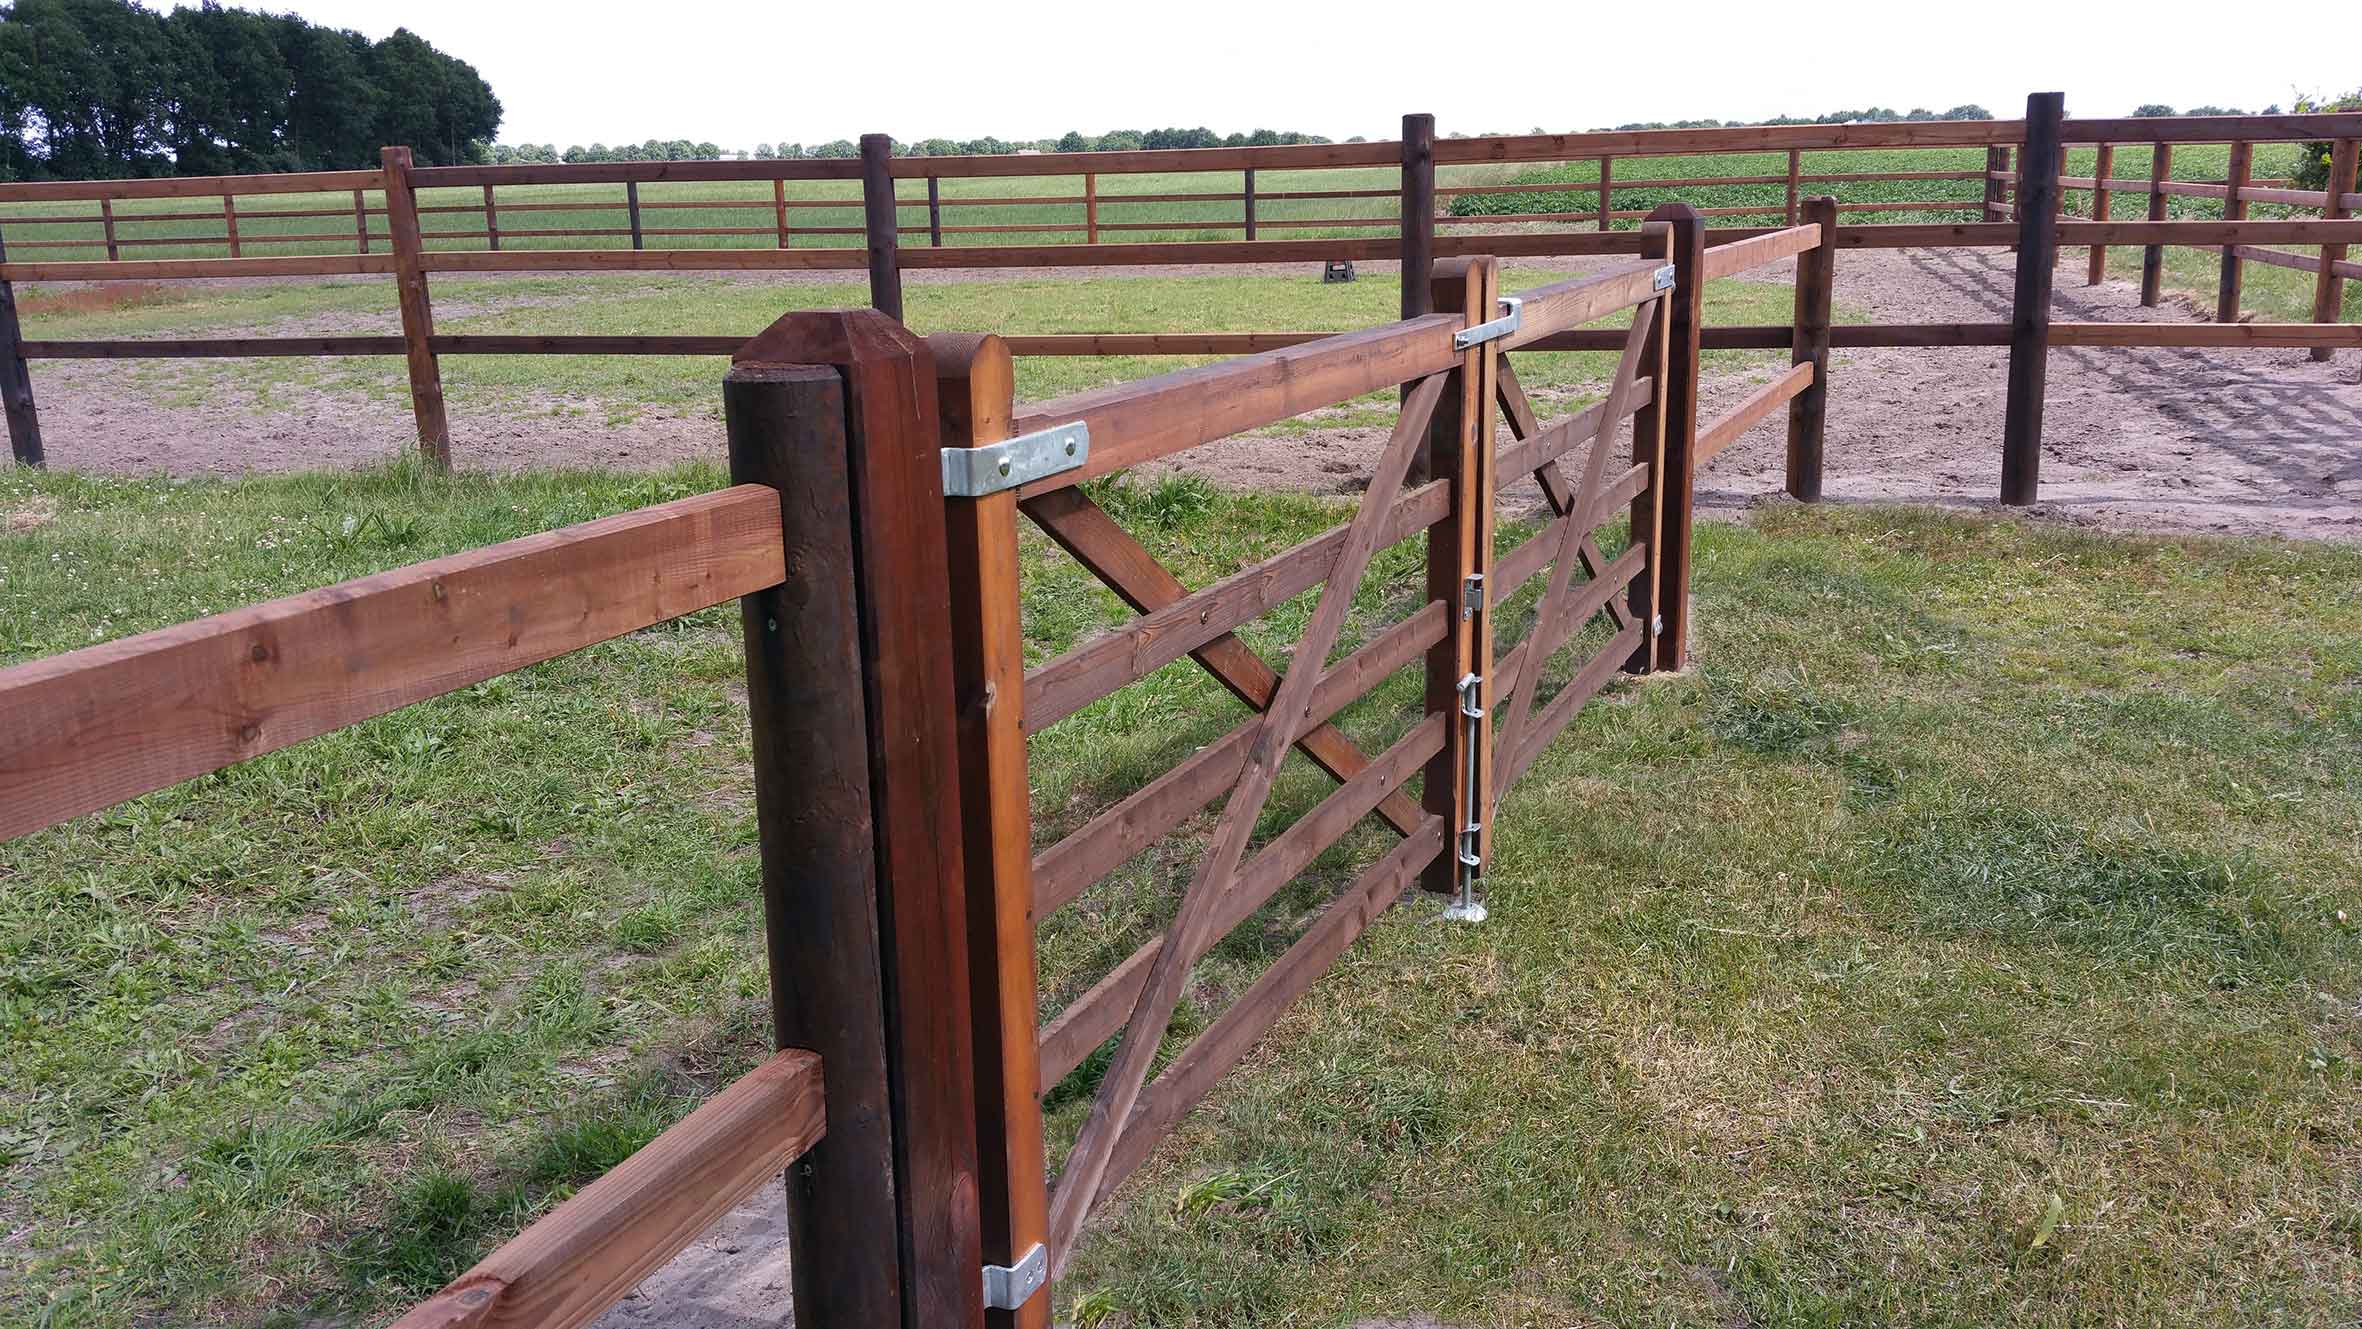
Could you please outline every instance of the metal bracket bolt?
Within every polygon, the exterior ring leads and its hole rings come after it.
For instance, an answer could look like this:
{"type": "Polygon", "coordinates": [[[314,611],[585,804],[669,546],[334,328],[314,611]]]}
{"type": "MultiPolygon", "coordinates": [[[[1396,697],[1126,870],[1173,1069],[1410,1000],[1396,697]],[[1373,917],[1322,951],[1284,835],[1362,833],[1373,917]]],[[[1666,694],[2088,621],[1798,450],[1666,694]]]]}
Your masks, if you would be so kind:
{"type": "Polygon", "coordinates": [[[1012,488],[1083,465],[1089,454],[1088,425],[1078,421],[976,447],[941,449],[944,496],[949,497],[980,497],[1012,488]]]}
{"type": "Polygon", "coordinates": [[[1013,1266],[987,1265],[983,1268],[984,1309],[1013,1311],[1021,1308],[1047,1281],[1048,1266],[1046,1248],[1037,1242],[1013,1266]]]}

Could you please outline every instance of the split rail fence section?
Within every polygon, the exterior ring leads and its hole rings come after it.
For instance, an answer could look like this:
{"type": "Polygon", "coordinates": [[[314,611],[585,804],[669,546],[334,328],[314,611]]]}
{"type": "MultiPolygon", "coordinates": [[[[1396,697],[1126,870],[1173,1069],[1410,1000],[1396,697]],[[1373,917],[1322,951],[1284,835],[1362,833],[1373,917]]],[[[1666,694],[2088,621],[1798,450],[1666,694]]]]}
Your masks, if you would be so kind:
{"type": "MultiPolygon", "coordinates": [[[[2346,254],[2362,235],[2352,183],[2362,113],[2063,121],[2059,94],[2035,94],[2022,120],[1768,127],[1437,139],[1432,116],[1406,116],[1400,142],[982,157],[894,158],[884,135],[866,136],[859,160],[415,167],[406,148],[386,148],[379,170],[282,175],[0,185],[0,201],[62,210],[0,218],[0,387],[16,460],[40,465],[44,454],[28,362],[72,358],[403,355],[422,449],[432,464],[449,465],[451,441],[438,360],[468,354],[732,354],[742,336],[439,335],[429,280],[442,273],[812,270],[867,272],[874,307],[900,317],[902,269],[1400,260],[1404,317],[1426,313],[1435,261],[1480,254],[1504,258],[1639,254],[1644,240],[1612,202],[1619,191],[1742,183],[1786,185],[1780,208],[1709,208],[1705,217],[1775,214],[1784,227],[1815,221],[1829,250],[1922,247],[2011,248],[2020,255],[2011,323],[1853,325],[1816,329],[1815,355],[1830,347],[2009,345],[2012,365],[2005,499],[2031,502],[2024,456],[2039,439],[2041,368],[2049,347],[2311,347],[2316,358],[2362,342],[2362,327],[2338,323],[2345,279],[2362,273],[2346,254]],[[14,310],[13,282],[335,275],[394,277],[401,335],[72,341],[24,339],[14,310]],[[2222,326],[2051,322],[2049,292],[2058,248],[2089,245],[2097,274],[2110,244],[2144,247],[2144,299],[2156,301],[2166,245],[2222,248],[2222,326]],[[2337,190],[2293,191],[2270,184],[2165,180],[2176,144],[2232,143],[2232,175],[2242,176],[2256,143],[2333,141],[2337,190]],[[2247,261],[2303,268],[2318,275],[2312,323],[2236,324],[2240,266],[2247,261]],[[1975,149],[1988,152],[1984,171],[1809,173],[1806,153],[1839,149],[1975,149]],[[1857,180],[1983,178],[1983,199],[1834,204],[1809,196],[1808,186],[1857,180]],[[1617,174],[1618,162],[1738,151],[1787,154],[1785,175],[1667,179],[1617,174]],[[582,212],[597,202],[499,199],[498,189],[551,184],[621,187],[625,226],[514,226],[544,211],[582,212]],[[1437,214],[1437,199],[1468,193],[1588,193],[1594,210],[1460,217],[1437,214]],[[1596,181],[1438,186],[1438,167],[1596,161],[1596,181]],[[132,235],[123,200],[219,198],[219,208],[137,216],[219,224],[219,234],[132,235]],[[1395,168],[1397,189],[1269,189],[1273,172],[1395,168]],[[944,180],[1080,178],[1080,194],[944,198],[944,180]],[[1102,191],[1102,180],[1146,173],[1212,173],[1243,188],[1152,195],[1102,191]],[[765,208],[768,226],[649,226],[649,213],[674,208],[765,208]],[[944,225],[944,208],[1073,207],[1074,221],[944,225]],[[1239,206],[1236,221],[1122,221],[1124,207],[1177,202],[1239,206]],[[1360,207],[1395,199],[1398,216],[1278,217],[1270,206],[1333,199],[1360,207]],[[2152,145],[2158,166],[2150,182],[2109,178],[2116,145],[2152,145]],[[2226,199],[2223,221],[2165,221],[2165,200],[2173,194],[2226,199]],[[1975,221],[1836,224],[1847,213],[1957,210],[1975,221]],[[769,198],[653,197],[658,187],[743,182],[769,198]],[[240,206],[240,198],[350,192],[351,208],[240,206]],[[1133,230],[1236,229],[1243,240],[1126,243],[1133,230]],[[2106,200],[2119,191],[2149,195],[2147,220],[2109,221],[2106,200]],[[2097,177],[2062,177],[2063,149],[2088,143],[2098,148],[2097,177]],[[2252,202],[2321,208],[2319,220],[2247,220],[2252,202]],[[789,183],[858,182],[859,198],[791,198],[789,183]],[[11,240],[8,231],[97,224],[99,238],[11,240]],[[133,245],[226,248],[228,257],[135,258],[133,245]],[[2094,186],[2093,220],[2061,218],[2062,190],[2094,186]],[[102,245],[105,259],[28,261],[23,251],[102,245]],[[308,217],[339,231],[264,234],[254,222],[308,217]],[[348,235],[352,253],[256,254],[259,248],[330,243],[348,235]],[[809,224],[799,211],[845,212],[860,207],[862,225],[809,224]],[[1270,233],[1316,227],[1363,232],[1312,239],[1268,239],[1270,233]],[[1005,245],[993,237],[1046,231],[1075,242],[1005,245]],[[925,182],[924,201],[897,193],[902,180],[925,182]],[[926,227],[903,225],[905,212],[924,206],[926,227]],[[2318,260],[2271,246],[2318,246],[2318,260]],[[458,229],[421,223],[457,214],[458,229]],[[664,247],[678,237],[709,247],[664,247]]],[[[1003,338],[1016,355],[1233,355],[1316,341],[1325,334],[1272,331],[1210,334],[1092,333],[1003,338]]],[[[1707,328],[1707,347],[1796,347],[1787,326],[1707,328]]],[[[1612,336],[1570,330],[1556,348],[1613,348],[1612,336]]],[[[1716,245],[1770,233],[1739,227],[1708,232],[1716,245]]]]}
{"type": "Polygon", "coordinates": [[[1672,203],[1635,234],[1643,251],[1602,272],[1502,298],[1493,258],[1445,260],[1425,292],[1435,313],[1021,408],[1006,341],[986,334],[915,335],[879,311],[790,314],[739,347],[723,385],[733,487],[327,588],[0,671],[0,838],[32,832],[427,698],[735,598],[741,603],[773,1014],[780,1052],[398,1321],[398,1327],[587,1324],[729,1208],[785,1170],[799,1324],[1048,1325],[1050,1287],[1096,1207],[1349,945],[1416,882],[1472,917],[1504,795],[1610,678],[1682,667],[1687,652],[1690,512],[1696,468],[1716,447],[1787,404],[1793,430],[1811,419],[1822,384],[1810,359],[1715,422],[1695,418],[1704,282],[1826,246],[1815,224],[1711,248],[1697,212],[1672,203]],[[1342,526],[1194,590],[1094,501],[1084,482],[1373,393],[1400,394],[1399,419],[1357,509],[1342,526]],[[1244,704],[1236,727],[1037,850],[1027,770],[1030,738],[1186,656],[1244,704]],[[1169,925],[1042,1025],[1034,945],[1041,921],[1219,800],[1219,821],[1169,925]],[[1241,997],[1159,1070],[1154,1062],[1194,964],[1369,817],[1395,838],[1241,997]],[[1138,613],[1132,622],[1027,669],[1020,611],[1019,521],[1030,520],[1138,613]],[[1508,358],[1607,318],[1620,361],[1604,402],[1561,420],[1539,420],[1508,358]],[[1338,656],[1356,591],[1380,551],[1415,540],[1426,558],[1421,603],[1338,656]],[[1112,1039],[1115,1050],[1079,1137],[1050,1180],[1041,1096],[1112,1039]],[[1407,668],[1425,677],[1416,719],[1381,751],[1364,751],[1333,722],[1340,712],[1407,668]],[[1282,831],[1255,842],[1283,758],[1301,750],[1337,787],[1282,831]],[[1316,587],[1319,601],[1283,669],[1241,640],[1239,629],[1316,587]],[[1499,495],[1531,475],[1551,511],[1538,533],[1497,551],[1499,495]],[[1531,622],[1512,645],[1502,608],[1534,588],[1531,622]],[[1598,533],[1622,517],[1628,538],[1611,558],[1598,533]]]}

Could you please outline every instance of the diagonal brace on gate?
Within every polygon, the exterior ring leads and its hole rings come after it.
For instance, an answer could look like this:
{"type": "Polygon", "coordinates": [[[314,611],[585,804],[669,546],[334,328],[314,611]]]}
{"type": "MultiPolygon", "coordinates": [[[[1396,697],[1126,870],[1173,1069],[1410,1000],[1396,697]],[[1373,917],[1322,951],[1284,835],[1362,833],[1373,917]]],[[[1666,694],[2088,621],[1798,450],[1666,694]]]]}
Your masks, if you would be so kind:
{"type": "MultiPolygon", "coordinates": [[[[1529,442],[1541,435],[1544,430],[1506,354],[1498,359],[1498,400],[1513,437],[1520,442],[1529,442]]],[[[1531,473],[1555,516],[1566,517],[1578,512],[1573,486],[1566,478],[1557,458],[1550,458],[1531,473]]],[[[1584,531],[1577,551],[1587,576],[1594,579],[1603,576],[1608,562],[1592,532],[1584,531]]],[[[1618,599],[1609,605],[1620,629],[1631,626],[1635,619],[1630,607],[1618,599]]],[[[1603,408],[1599,429],[1605,432],[1610,426],[1603,408]]],[[[1595,444],[1604,446],[1605,439],[1594,438],[1595,444]]]]}
{"type": "Polygon", "coordinates": [[[1439,373],[1420,380],[1408,397],[1313,614],[1257,731],[1244,768],[1213,833],[1212,840],[1164,938],[1121,1041],[1051,1198],[1050,1246],[1061,1263],[1073,1245],[1117,1147],[1128,1129],[1159,1045],[1173,1018],[1193,957],[1204,947],[1223,896],[1232,888],[1250,838],[1289,748],[1294,718],[1303,710],[1342,628],[1359,583],[1383,537],[1387,518],[1442,395],[1447,376],[1439,373]]]}
{"type": "MultiPolygon", "coordinates": [[[[1020,508],[1049,536],[1138,613],[1146,614],[1186,599],[1190,589],[1077,486],[1049,492],[1024,501],[1020,508]]],[[[1278,675],[1263,658],[1233,633],[1226,633],[1191,652],[1193,658],[1245,704],[1259,711],[1266,710],[1281,683],[1278,675]]],[[[1343,783],[1369,767],[1371,759],[1341,731],[1325,723],[1303,734],[1295,744],[1323,771],[1343,783]]],[[[1378,812],[1399,834],[1409,835],[1421,819],[1417,804],[1397,790],[1379,805],[1378,812]]]]}

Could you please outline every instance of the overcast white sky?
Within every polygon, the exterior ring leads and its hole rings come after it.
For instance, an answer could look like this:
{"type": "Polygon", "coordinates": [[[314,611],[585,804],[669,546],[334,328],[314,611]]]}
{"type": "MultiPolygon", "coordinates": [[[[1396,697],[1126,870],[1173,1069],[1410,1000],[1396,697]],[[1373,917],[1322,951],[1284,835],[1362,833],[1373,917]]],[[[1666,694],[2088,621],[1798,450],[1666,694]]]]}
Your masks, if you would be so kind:
{"type": "Polygon", "coordinates": [[[2255,10],[2265,27],[2227,25],[2222,4],[1998,0],[1966,8],[1909,0],[1811,5],[1498,0],[1330,5],[1222,0],[1105,0],[989,6],[908,3],[543,0],[229,0],[381,36],[402,25],[479,68],[504,103],[503,141],[567,144],[683,137],[738,149],[769,140],[813,143],[880,130],[902,139],[1042,136],[1205,124],[1222,133],[1265,127],[1343,137],[1393,138],[1403,112],[1435,113],[1439,134],[1585,129],[1632,121],[1809,114],[1874,105],[1942,109],[1970,101],[2015,116],[2031,90],[2065,90],[2069,115],[2119,115],[2142,103],[2286,106],[2298,92],[2342,92],[2355,80],[2352,0],[2300,0],[2255,10]]]}

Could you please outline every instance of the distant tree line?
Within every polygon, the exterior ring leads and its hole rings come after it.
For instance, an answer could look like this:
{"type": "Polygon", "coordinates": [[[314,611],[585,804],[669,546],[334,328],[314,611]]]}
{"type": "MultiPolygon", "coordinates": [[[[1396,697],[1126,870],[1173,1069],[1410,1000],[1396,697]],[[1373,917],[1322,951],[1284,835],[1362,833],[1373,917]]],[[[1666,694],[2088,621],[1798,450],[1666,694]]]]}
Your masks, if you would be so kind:
{"type": "Polygon", "coordinates": [[[355,168],[376,165],[381,145],[409,144],[423,164],[466,161],[471,142],[491,138],[501,119],[501,104],[476,70],[403,28],[374,43],[360,33],[317,26],[293,15],[251,13],[208,3],[160,14],[122,0],[18,0],[0,4],[0,179],[103,178],[355,168]]]}
{"type": "Polygon", "coordinates": [[[1675,121],[1633,122],[1613,126],[1614,131],[1673,129],[1702,129],[1734,127],[1811,125],[1962,120],[1988,121],[1995,118],[1991,111],[1978,104],[1962,104],[1941,112],[1921,107],[1905,112],[1875,106],[1857,110],[1842,110],[1811,117],[1783,116],[1751,120],[1698,119],[1675,121]]]}
{"type": "MultiPolygon", "coordinates": [[[[2154,118],[2158,117],[2246,115],[2251,113],[2240,108],[2206,105],[2180,110],[2165,104],[2144,104],[2135,108],[2131,114],[2135,118],[2154,118]]],[[[2274,104],[2255,114],[2276,115],[2281,113],[2280,106],[2274,104]]]]}
{"type": "MultiPolygon", "coordinates": [[[[1193,129],[1120,130],[1092,137],[1073,130],[1058,138],[1027,140],[929,138],[915,142],[895,141],[892,153],[899,156],[1007,155],[1024,152],[1095,152],[1152,149],[1258,146],[1328,143],[1329,139],[1297,132],[1262,129],[1224,136],[1201,126],[1193,129]]],[[[650,140],[643,144],[571,146],[561,151],[553,144],[474,144],[475,159],[495,164],[720,159],[789,160],[851,158],[859,156],[858,142],[845,138],[814,145],[791,142],[758,144],[754,149],[725,150],[710,142],[650,140]]]]}

